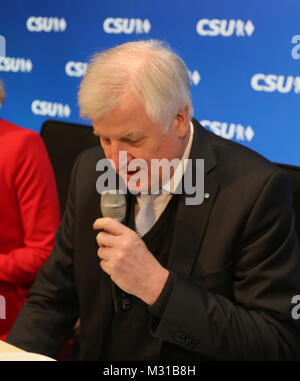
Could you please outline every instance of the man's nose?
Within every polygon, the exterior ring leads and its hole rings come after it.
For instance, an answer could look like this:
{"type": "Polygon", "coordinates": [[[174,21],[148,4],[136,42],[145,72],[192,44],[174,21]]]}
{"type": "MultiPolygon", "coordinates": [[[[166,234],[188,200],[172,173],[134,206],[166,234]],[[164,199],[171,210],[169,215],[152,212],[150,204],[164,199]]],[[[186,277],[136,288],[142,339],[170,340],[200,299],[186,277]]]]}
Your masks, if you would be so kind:
{"type": "Polygon", "coordinates": [[[109,154],[106,156],[114,162],[115,168],[118,171],[126,168],[128,161],[128,160],[130,156],[125,148],[118,142],[111,142],[109,149],[109,154]]]}
{"type": "Polygon", "coordinates": [[[107,146],[105,152],[107,158],[112,160],[114,163],[116,167],[116,169],[119,169],[119,153],[120,149],[119,144],[115,142],[111,142],[108,148],[107,146]]]}

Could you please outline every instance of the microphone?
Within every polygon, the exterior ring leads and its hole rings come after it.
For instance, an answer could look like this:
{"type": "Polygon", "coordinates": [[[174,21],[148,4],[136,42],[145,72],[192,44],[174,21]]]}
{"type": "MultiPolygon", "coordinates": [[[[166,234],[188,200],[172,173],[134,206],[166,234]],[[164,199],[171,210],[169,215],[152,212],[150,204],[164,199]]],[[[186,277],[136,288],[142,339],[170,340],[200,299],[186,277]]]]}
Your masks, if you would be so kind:
{"type": "Polygon", "coordinates": [[[103,217],[110,217],[117,220],[122,223],[125,221],[126,213],[126,198],[124,194],[117,190],[114,191],[114,193],[103,193],[101,196],[101,202],[100,206],[103,217]]]}
{"type": "MultiPolygon", "coordinates": [[[[125,195],[118,190],[110,191],[112,193],[103,193],[101,196],[100,208],[103,217],[109,217],[117,220],[122,223],[126,222],[125,221],[126,215],[126,199],[125,195]]],[[[124,312],[130,310],[131,306],[130,295],[126,293],[122,290],[112,281],[111,283],[112,287],[112,292],[114,307],[115,312],[124,311],[124,312]]]]}

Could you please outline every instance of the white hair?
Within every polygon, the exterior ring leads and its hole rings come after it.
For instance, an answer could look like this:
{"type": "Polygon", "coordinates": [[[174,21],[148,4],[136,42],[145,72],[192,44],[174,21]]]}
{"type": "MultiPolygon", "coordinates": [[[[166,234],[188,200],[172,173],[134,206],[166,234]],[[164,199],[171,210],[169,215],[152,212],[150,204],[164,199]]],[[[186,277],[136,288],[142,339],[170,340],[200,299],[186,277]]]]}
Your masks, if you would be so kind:
{"type": "Polygon", "coordinates": [[[2,105],[5,99],[6,95],[2,81],[0,81],[0,106],[2,105]]]}
{"type": "Polygon", "coordinates": [[[78,101],[80,108],[80,115],[95,121],[113,110],[130,90],[144,106],[147,114],[152,122],[168,126],[179,111],[187,106],[189,107],[189,117],[193,117],[193,109],[190,89],[191,85],[189,73],[183,60],[161,42],[156,40],[132,42],[117,46],[93,56],[86,73],[80,85],[78,96],[78,101]]]}

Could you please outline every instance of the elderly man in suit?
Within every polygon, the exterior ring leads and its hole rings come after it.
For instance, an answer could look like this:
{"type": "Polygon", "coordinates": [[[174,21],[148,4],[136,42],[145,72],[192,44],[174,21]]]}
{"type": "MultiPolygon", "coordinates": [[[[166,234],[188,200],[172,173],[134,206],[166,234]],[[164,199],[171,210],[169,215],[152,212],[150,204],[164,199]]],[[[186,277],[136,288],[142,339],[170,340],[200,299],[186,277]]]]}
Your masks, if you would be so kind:
{"type": "Polygon", "coordinates": [[[9,342],[27,350],[55,356],[62,343],[71,335],[74,322],[80,317],[80,360],[192,360],[271,360],[300,359],[300,324],[291,314],[293,296],[300,294],[300,262],[298,242],[295,233],[290,184],[285,175],[274,165],[256,153],[242,146],[216,136],[204,129],[192,118],[193,112],[188,71],[182,60],[168,48],[157,41],[129,42],[94,56],[81,85],[79,95],[81,114],[90,118],[102,145],[81,153],[74,166],[66,211],[56,237],[56,244],[47,262],[40,271],[29,297],[9,337],[9,342]],[[142,160],[148,167],[146,193],[150,191],[154,179],[161,191],[166,185],[161,172],[155,180],[149,165],[153,159],[181,160],[190,159],[193,176],[197,170],[196,161],[204,158],[204,201],[195,205],[187,205],[184,186],[181,194],[175,191],[187,174],[175,177],[176,169],[171,173],[173,186],[169,193],[161,192],[150,200],[131,190],[133,177],[142,169],[128,170],[134,159],[142,160]],[[96,171],[96,163],[105,157],[110,159],[117,173],[128,187],[126,224],[107,217],[102,218],[95,184],[99,175],[96,171]],[[121,300],[126,301],[124,308],[114,310],[113,289],[121,300]],[[126,152],[126,164],[120,162],[120,152],[126,152]],[[139,214],[143,214],[143,230],[140,231],[139,214]]]}

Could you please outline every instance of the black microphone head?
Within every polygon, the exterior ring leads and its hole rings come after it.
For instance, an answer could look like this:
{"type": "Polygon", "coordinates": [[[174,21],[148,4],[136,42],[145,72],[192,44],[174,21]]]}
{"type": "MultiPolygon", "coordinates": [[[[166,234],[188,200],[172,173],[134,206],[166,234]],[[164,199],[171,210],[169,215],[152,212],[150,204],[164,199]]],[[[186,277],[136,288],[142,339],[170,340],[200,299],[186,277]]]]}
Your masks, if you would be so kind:
{"type": "Polygon", "coordinates": [[[112,193],[103,193],[101,196],[101,201],[100,205],[101,211],[103,217],[110,217],[119,221],[119,222],[123,222],[125,220],[126,212],[126,198],[124,194],[117,190],[113,191],[109,191],[112,193]]]}

